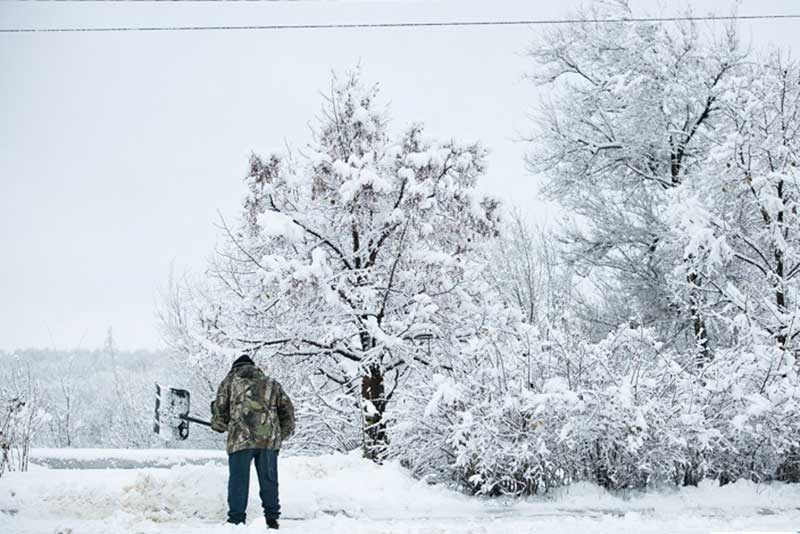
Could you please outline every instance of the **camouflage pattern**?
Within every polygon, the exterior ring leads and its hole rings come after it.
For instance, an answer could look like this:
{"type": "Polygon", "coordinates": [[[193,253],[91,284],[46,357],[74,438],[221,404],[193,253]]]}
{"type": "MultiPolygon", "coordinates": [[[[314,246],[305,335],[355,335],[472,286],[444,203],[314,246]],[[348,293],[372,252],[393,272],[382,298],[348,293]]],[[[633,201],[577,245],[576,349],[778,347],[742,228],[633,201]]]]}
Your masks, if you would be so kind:
{"type": "Polygon", "coordinates": [[[212,417],[211,422],[212,429],[218,432],[228,432],[226,449],[228,454],[247,449],[280,449],[282,442],[294,432],[294,408],[290,400],[279,383],[265,375],[263,371],[251,363],[240,364],[236,363],[220,385],[216,398],[211,404],[212,417]]]}

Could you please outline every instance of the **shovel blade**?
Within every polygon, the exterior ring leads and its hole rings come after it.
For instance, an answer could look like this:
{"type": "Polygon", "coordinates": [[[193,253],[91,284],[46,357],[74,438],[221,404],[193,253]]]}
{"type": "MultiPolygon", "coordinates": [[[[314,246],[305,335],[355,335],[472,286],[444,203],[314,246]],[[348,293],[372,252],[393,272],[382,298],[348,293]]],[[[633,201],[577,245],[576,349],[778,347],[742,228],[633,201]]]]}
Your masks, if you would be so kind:
{"type": "Polygon", "coordinates": [[[186,390],[173,388],[156,383],[155,415],[154,422],[154,432],[163,439],[169,441],[182,441],[189,437],[189,422],[185,419],[188,415],[190,408],[190,393],[186,390]]]}

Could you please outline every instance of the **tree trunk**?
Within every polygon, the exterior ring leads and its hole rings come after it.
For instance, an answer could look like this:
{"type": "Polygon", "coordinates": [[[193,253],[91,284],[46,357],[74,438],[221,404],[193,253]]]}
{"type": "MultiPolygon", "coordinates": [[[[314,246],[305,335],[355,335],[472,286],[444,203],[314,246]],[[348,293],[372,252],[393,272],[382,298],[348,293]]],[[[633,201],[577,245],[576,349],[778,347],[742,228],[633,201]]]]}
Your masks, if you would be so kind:
{"type": "Polygon", "coordinates": [[[384,377],[381,369],[377,364],[369,367],[369,373],[362,378],[362,399],[365,431],[364,456],[379,463],[385,457],[386,449],[388,443],[384,415],[386,407],[386,401],[384,387],[384,377]]]}
{"type": "MultiPolygon", "coordinates": [[[[699,308],[699,299],[693,291],[690,296],[690,311],[697,351],[696,362],[696,368],[701,369],[713,358],[710,349],[707,329],[699,308]]],[[[696,273],[690,273],[687,278],[689,283],[694,287],[699,287],[698,281],[698,277],[696,273]]]]}
{"type": "MultiPolygon", "coordinates": [[[[775,287],[775,296],[777,309],[781,315],[787,311],[784,278],[784,268],[785,264],[783,251],[776,242],[774,253],[776,264],[775,272],[776,276],[775,287]]],[[[780,349],[786,350],[787,334],[786,325],[780,323],[776,338],[780,349]]],[[[784,227],[784,213],[781,209],[777,216],[778,230],[783,234],[783,238],[787,239],[787,233],[784,227]]],[[[780,181],[777,188],[777,195],[783,202],[783,181],[780,181]]]]}

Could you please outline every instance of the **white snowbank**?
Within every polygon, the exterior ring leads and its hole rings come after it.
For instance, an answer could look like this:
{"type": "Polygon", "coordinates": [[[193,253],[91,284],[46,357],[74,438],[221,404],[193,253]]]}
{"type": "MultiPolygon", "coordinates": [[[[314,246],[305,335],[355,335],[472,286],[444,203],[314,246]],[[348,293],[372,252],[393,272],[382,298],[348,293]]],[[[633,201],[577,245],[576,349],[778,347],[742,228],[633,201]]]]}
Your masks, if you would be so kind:
{"type": "Polygon", "coordinates": [[[73,459],[78,460],[121,459],[139,461],[171,461],[175,463],[180,463],[187,460],[226,459],[225,451],[219,450],[189,449],[121,449],[99,448],[66,449],[60,448],[33,448],[30,455],[34,461],[50,459],[73,459]]]}
{"type": "Polygon", "coordinates": [[[116,468],[123,469],[150,467],[166,467],[183,464],[197,464],[212,461],[224,463],[228,460],[225,451],[181,449],[141,449],[137,450],[92,448],[82,449],[64,449],[38,448],[32,450],[31,459],[33,464],[41,466],[59,469],[71,468],[76,469],[116,468]]]}
{"type": "MultiPolygon", "coordinates": [[[[589,533],[660,533],[758,530],[789,531],[800,525],[800,485],[760,485],[742,482],[720,488],[710,483],[691,488],[624,497],[612,495],[590,484],[577,484],[546,499],[503,500],[473,498],[413,479],[395,462],[378,467],[355,454],[312,457],[281,457],[279,468],[284,521],[281,530],[307,534],[392,534],[589,533]]],[[[256,480],[252,476],[248,526],[234,529],[224,524],[227,468],[219,463],[224,454],[213,451],[36,451],[38,457],[91,460],[93,454],[120,459],[209,459],[205,465],[175,465],[169,468],[113,469],[35,469],[27,473],[10,473],[0,479],[0,533],[63,533],[82,534],[128,532],[137,533],[182,533],[263,532],[256,480]]]]}

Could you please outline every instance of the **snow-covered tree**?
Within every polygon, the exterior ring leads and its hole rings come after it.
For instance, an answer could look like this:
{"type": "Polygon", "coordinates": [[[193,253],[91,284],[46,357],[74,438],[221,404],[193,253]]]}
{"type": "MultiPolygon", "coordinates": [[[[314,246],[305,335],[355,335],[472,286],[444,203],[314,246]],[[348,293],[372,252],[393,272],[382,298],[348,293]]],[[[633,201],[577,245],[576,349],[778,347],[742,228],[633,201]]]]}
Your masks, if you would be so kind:
{"type": "Polygon", "coordinates": [[[74,354],[67,357],[56,367],[51,371],[56,385],[47,397],[48,412],[50,416],[48,423],[49,429],[56,446],[61,447],[70,447],[74,445],[77,433],[81,424],[78,415],[82,410],[77,373],[74,354]]]}
{"type": "MultiPolygon", "coordinates": [[[[671,229],[662,212],[671,191],[695,173],[708,154],[721,119],[720,99],[743,61],[733,29],[721,36],[701,35],[695,23],[594,23],[586,21],[554,29],[529,51],[538,66],[532,79],[549,89],[550,99],[537,114],[538,126],[527,161],[531,169],[546,176],[545,192],[575,216],[574,226],[569,229],[570,259],[578,270],[592,280],[604,297],[604,313],[598,320],[610,328],[634,318],[642,324],[655,326],[672,337],[688,331],[686,342],[696,346],[704,359],[710,358],[709,330],[700,311],[704,281],[690,274],[691,299],[679,310],[667,291],[666,275],[673,270],[675,257],[663,247],[664,235],[671,229]],[[609,306],[613,294],[621,297],[609,306]]],[[[626,1],[603,5],[591,18],[624,18],[634,16],[626,1]]]]}
{"type": "Polygon", "coordinates": [[[336,78],[311,144],[297,155],[252,156],[242,217],[233,225],[223,224],[227,242],[213,260],[199,299],[185,320],[172,320],[183,347],[219,362],[243,350],[260,351],[269,366],[287,368],[337,385],[354,400],[363,423],[365,453],[373,458],[382,457],[387,440],[384,412],[408,371],[414,367],[450,367],[449,355],[474,333],[468,320],[483,287],[474,251],[496,233],[496,202],[476,195],[476,180],[485,172],[484,151],[478,144],[430,140],[416,124],[395,137],[389,134],[387,112],[378,102],[377,86],[364,86],[357,71],[342,78],[336,78]]]}
{"type": "Polygon", "coordinates": [[[693,360],[664,349],[651,330],[623,325],[595,344],[570,333],[569,327],[551,329],[548,342],[529,344],[521,334],[527,331],[536,340],[535,328],[512,322],[504,327],[498,323],[463,355],[464,368],[436,375],[432,382],[417,386],[417,395],[402,397],[391,414],[399,421],[392,447],[414,474],[431,480],[451,482],[468,492],[491,495],[542,493],[577,481],[588,480],[610,489],[637,488],[684,482],[685,475],[696,473],[695,444],[716,437],[716,430],[701,427],[691,415],[694,404],[674,401],[693,382],[680,363],[693,360]],[[529,361],[522,351],[532,351],[535,381],[527,381],[529,361]]]}
{"type": "MultiPolygon", "coordinates": [[[[539,114],[539,128],[529,162],[547,178],[547,191],[575,215],[574,226],[565,233],[570,263],[595,286],[596,323],[608,325],[608,338],[593,343],[595,331],[581,328],[578,343],[562,328],[553,347],[584,372],[566,374],[556,365],[556,377],[586,402],[594,397],[619,404],[614,392],[631,379],[624,359],[631,357],[643,363],[636,382],[646,386],[647,409],[639,405],[637,447],[660,462],[635,465],[637,458],[624,443],[633,414],[606,417],[601,402],[597,414],[604,426],[594,442],[576,433],[574,443],[593,443],[599,454],[578,456],[585,465],[598,465],[594,479],[610,486],[637,484],[635,480],[667,480],[671,471],[677,482],[695,484],[704,476],[725,482],[742,477],[755,479],[798,478],[797,414],[799,409],[796,340],[798,254],[797,183],[800,80],[797,67],[776,54],[763,58],[740,51],[733,28],[720,35],[701,35],[694,23],[642,23],[594,24],[586,21],[551,33],[532,53],[540,65],[536,78],[552,87],[554,98],[539,114]],[[645,355],[608,359],[617,352],[608,341],[629,330],[646,332],[654,347],[645,355]],[[602,381],[586,380],[585,370],[601,369],[602,381]]],[[[622,18],[632,14],[624,2],[611,11],[622,18]]]]}
{"type": "Polygon", "coordinates": [[[677,272],[678,276],[701,276],[708,281],[706,291],[715,294],[718,298],[707,300],[708,312],[725,310],[729,316],[741,315],[743,322],[735,332],[747,337],[757,331],[762,340],[772,339],[776,346],[792,353],[800,327],[796,322],[797,293],[796,282],[800,269],[800,226],[798,216],[798,167],[800,160],[800,70],[796,64],[786,64],[775,54],[767,62],[755,66],[734,84],[721,107],[726,116],[725,132],[700,173],[674,191],[669,212],[675,226],[674,238],[679,242],[685,261],[677,272]]]}
{"type": "Polygon", "coordinates": [[[512,210],[504,219],[500,234],[490,247],[487,258],[487,274],[495,290],[509,306],[516,308],[523,314],[524,321],[528,324],[552,322],[554,311],[561,309],[573,297],[571,273],[562,263],[560,244],[556,235],[552,230],[530,224],[519,210],[512,210]]]}
{"type": "MultiPolygon", "coordinates": [[[[739,452],[767,463],[792,458],[783,468],[798,473],[797,415],[800,405],[797,362],[800,309],[799,295],[800,253],[800,175],[800,67],[775,53],[763,60],[754,62],[732,85],[718,106],[724,117],[718,141],[701,171],[674,190],[667,213],[674,223],[670,239],[684,259],[670,276],[676,299],[690,300],[692,290],[683,282],[691,277],[703,278],[705,295],[699,312],[710,319],[720,333],[718,364],[703,378],[714,385],[716,395],[729,401],[724,408],[734,427],[722,433],[739,452]]],[[[730,460],[727,470],[736,473],[743,467],[730,460]]],[[[719,409],[719,401],[711,403],[719,409]]]]}

